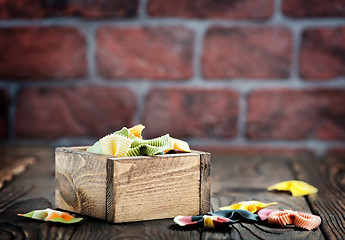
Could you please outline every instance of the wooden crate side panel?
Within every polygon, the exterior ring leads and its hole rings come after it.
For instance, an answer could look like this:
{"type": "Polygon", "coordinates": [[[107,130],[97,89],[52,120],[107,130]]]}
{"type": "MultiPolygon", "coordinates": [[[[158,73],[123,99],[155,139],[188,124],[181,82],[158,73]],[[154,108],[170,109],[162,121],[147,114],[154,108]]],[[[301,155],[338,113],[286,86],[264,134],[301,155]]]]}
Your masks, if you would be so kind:
{"type": "Polygon", "coordinates": [[[182,156],[160,156],[148,158],[143,158],[142,160],[134,159],[114,159],[114,222],[122,222],[169,218],[179,215],[195,215],[199,214],[199,195],[200,173],[200,156],[196,154],[190,154],[182,156]]]}
{"type": "Polygon", "coordinates": [[[199,214],[205,214],[209,212],[210,210],[210,193],[211,183],[210,179],[211,163],[211,157],[210,153],[208,153],[200,152],[200,209],[199,214]]]}
{"type": "Polygon", "coordinates": [[[55,198],[56,207],[59,208],[99,218],[106,219],[106,161],[108,156],[97,155],[88,153],[78,148],[56,148],[55,167],[56,165],[55,174],[56,181],[55,198]]]}

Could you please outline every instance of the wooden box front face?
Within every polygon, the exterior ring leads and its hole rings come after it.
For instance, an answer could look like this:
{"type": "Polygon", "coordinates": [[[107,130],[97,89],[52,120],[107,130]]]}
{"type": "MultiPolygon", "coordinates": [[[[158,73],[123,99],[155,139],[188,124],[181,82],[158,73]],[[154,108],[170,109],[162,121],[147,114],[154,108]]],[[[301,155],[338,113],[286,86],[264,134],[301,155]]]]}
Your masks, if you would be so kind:
{"type": "Polygon", "coordinates": [[[57,208],[79,213],[103,219],[106,219],[106,196],[107,174],[106,170],[107,158],[110,156],[91,154],[85,151],[86,148],[57,148],[55,154],[55,203],[57,208]]]}
{"type": "Polygon", "coordinates": [[[56,207],[94,217],[105,219],[111,222],[124,222],[167,218],[171,218],[180,215],[195,215],[206,213],[209,209],[209,184],[208,180],[209,170],[209,154],[192,153],[163,155],[148,157],[141,156],[137,157],[115,158],[108,156],[88,153],[82,148],[57,148],[56,153],[56,190],[55,195],[56,207]]]}

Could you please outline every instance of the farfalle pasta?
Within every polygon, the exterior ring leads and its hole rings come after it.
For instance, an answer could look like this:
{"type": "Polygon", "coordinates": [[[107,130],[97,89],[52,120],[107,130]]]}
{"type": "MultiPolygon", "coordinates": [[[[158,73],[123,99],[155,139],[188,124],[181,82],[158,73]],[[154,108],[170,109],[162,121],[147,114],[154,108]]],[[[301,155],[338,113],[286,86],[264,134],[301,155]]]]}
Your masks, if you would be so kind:
{"type": "Polygon", "coordinates": [[[263,221],[267,220],[269,215],[273,212],[278,211],[273,209],[268,209],[264,208],[266,209],[262,209],[257,213],[261,220],[263,221]]]}
{"type": "Polygon", "coordinates": [[[174,218],[175,223],[176,223],[180,226],[194,226],[203,227],[214,228],[218,226],[223,226],[230,222],[231,221],[227,218],[222,217],[218,216],[203,215],[199,215],[197,216],[178,216],[174,218]]]}
{"type": "Polygon", "coordinates": [[[255,222],[259,221],[258,215],[252,213],[246,210],[223,210],[212,213],[209,213],[209,215],[187,216],[178,216],[174,218],[175,223],[181,226],[193,226],[210,228],[223,227],[234,223],[241,222],[255,222]]]}
{"type": "Polygon", "coordinates": [[[254,201],[244,201],[225,207],[221,207],[220,210],[224,210],[239,209],[247,210],[253,213],[255,213],[260,210],[269,206],[273,205],[278,204],[278,202],[266,203],[261,202],[252,200],[254,201]]]}
{"type": "Polygon", "coordinates": [[[145,155],[149,156],[153,156],[159,154],[163,154],[168,152],[174,150],[185,152],[191,152],[188,143],[181,140],[170,137],[169,134],[156,138],[147,140],[142,139],[141,133],[145,127],[141,124],[140,124],[133,127],[129,128],[124,127],[120,130],[106,136],[102,138],[98,141],[92,146],[87,149],[87,151],[92,153],[99,154],[104,154],[113,156],[117,157],[136,156],[145,155]]]}
{"type": "Polygon", "coordinates": [[[268,223],[273,224],[284,226],[289,224],[293,224],[298,227],[309,230],[309,231],[317,227],[321,224],[321,218],[318,216],[311,214],[307,213],[288,210],[283,210],[285,211],[275,211],[269,214],[268,219],[268,223]]]}
{"type": "Polygon", "coordinates": [[[23,214],[16,214],[19,216],[30,218],[38,220],[48,221],[53,222],[57,222],[69,224],[74,223],[80,222],[83,218],[76,218],[67,213],[55,210],[53,210],[49,208],[42,210],[36,210],[23,214]]]}
{"type": "Polygon", "coordinates": [[[129,149],[133,141],[133,140],[129,138],[119,134],[114,133],[106,136],[100,139],[102,149],[105,154],[119,157],[123,157],[127,155],[129,149]]]}
{"type": "Polygon", "coordinates": [[[289,181],[283,181],[268,187],[267,189],[268,191],[275,190],[286,191],[290,191],[291,193],[294,197],[308,195],[316,193],[318,190],[318,189],[311,185],[305,182],[297,180],[291,180],[289,181]]]}
{"type": "Polygon", "coordinates": [[[173,142],[169,134],[167,134],[161,137],[149,140],[145,140],[137,139],[132,143],[131,147],[128,152],[127,156],[135,156],[144,155],[153,156],[158,154],[169,150],[173,148],[173,142]]]}
{"type": "Polygon", "coordinates": [[[146,127],[141,124],[137,124],[139,125],[136,125],[128,129],[131,135],[133,135],[135,137],[142,139],[142,135],[141,134],[143,130],[146,127]]]}

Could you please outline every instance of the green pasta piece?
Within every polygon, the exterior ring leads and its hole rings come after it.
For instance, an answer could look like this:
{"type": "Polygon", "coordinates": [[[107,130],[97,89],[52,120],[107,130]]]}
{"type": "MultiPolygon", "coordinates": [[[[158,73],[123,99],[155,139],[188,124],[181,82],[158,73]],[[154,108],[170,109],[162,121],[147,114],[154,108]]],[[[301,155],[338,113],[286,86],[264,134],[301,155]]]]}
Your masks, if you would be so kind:
{"type": "Polygon", "coordinates": [[[74,218],[68,221],[64,220],[63,218],[59,217],[60,218],[55,218],[48,221],[55,222],[57,222],[69,224],[74,223],[80,222],[80,221],[84,219],[82,218],[74,218]]]}
{"type": "Polygon", "coordinates": [[[135,156],[144,155],[153,156],[168,150],[172,148],[173,146],[173,142],[168,133],[165,135],[154,139],[148,140],[142,140],[138,138],[134,140],[126,156],[135,156]]]}
{"type": "Polygon", "coordinates": [[[130,136],[130,132],[128,128],[124,127],[120,130],[115,132],[117,134],[122,135],[126,137],[129,137],[130,136]]]}
{"type": "Polygon", "coordinates": [[[97,141],[94,145],[86,149],[87,152],[98,154],[104,154],[103,150],[102,149],[101,142],[99,141],[97,141]]]}

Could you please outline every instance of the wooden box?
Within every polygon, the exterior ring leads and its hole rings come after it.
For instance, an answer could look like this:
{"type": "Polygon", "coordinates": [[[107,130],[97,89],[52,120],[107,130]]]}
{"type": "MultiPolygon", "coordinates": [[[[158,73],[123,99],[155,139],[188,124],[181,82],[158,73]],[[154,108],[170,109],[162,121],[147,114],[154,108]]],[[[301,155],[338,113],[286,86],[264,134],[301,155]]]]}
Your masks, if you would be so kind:
{"type": "Polygon", "coordinates": [[[86,147],[64,147],[56,149],[55,162],[55,176],[56,180],[55,195],[55,203],[57,208],[107,220],[114,223],[157,219],[172,218],[178,215],[195,215],[207,213],[210,209],[210,154],[196,151],[189,153],[159,155],[152,157],[145,156],[116,158],[106,155],[95,154],[86,152],[86,147]]]}

